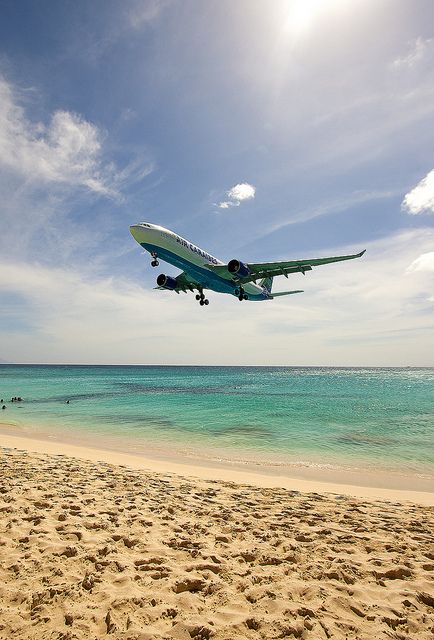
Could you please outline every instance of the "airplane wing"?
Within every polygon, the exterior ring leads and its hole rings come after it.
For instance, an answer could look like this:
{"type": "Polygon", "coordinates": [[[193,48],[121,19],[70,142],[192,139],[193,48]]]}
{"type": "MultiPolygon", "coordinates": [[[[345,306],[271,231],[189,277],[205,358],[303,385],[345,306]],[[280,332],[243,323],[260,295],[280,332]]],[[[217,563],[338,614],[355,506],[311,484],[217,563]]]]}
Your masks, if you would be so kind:
{"type": "Polygon", "coordinates": [[[289,274],[299,272],[304,273],[311,270],[316,266],[358,258],[365,254],[365,250],[357,254],[341,256],[321,258],[315,258],[280,262],[258,263],[240,263],[244,269],[240,270],[239,274],[229,271],[228,265],[218,265],[206,264],[207,267],[221,276],[227,278],[229,277],[235,281],[243,284],[263,278],[289,274]]]}

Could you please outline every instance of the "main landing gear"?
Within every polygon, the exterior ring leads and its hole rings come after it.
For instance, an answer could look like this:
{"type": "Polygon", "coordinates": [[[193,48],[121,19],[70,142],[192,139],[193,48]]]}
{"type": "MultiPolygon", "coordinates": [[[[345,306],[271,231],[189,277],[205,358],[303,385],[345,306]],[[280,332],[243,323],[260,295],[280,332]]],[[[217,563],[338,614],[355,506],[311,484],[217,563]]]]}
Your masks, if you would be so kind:
{"type": "Polygon", "coordinates": [[[152,252],[151,255],[153,259],[151,262],[151,266],[154,267],[160,266],[159,265],[159,261],[157,259],[158,256],[157,255],[155,252],[152,252]]]}
{"type": "Polygon", "coordinates": [[[238,297],[239,301],[248,300],[248,296],[245,292],[243,288],[244,287],[240,287],[236,289],[235,290],[234,294],[238,297]]]}
{"type": "Polygon", "coordinates": [[[200,306],[205,306],[209,305],[209,300],[205,298],[203,291],[199,291],[201,292],[195,296],[197,298],[195,299],[199,301],[200,306]]]}

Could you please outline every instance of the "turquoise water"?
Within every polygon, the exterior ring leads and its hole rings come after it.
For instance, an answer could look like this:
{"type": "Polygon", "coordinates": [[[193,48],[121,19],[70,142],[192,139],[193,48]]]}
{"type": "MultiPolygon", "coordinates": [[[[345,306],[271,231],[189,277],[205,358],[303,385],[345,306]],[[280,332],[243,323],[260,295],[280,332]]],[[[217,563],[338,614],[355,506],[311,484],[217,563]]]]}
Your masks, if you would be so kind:
{"type": "Polygon", "coordinates": [[[159,451],[178,452],[218,459],[254,461],[260,463],[321,465],[398,470],[411,473],[434,474],[434,369],[397,369],[218,367],[98,366],[0,365],[0,397],[9,401],[0,418],[28,435],[65,438],[78,443],[90,439],[99,446],[139,452],[159,451]],[[10,397],[19,395],[25,399],[22,403],[10,403],[10,397]]]}

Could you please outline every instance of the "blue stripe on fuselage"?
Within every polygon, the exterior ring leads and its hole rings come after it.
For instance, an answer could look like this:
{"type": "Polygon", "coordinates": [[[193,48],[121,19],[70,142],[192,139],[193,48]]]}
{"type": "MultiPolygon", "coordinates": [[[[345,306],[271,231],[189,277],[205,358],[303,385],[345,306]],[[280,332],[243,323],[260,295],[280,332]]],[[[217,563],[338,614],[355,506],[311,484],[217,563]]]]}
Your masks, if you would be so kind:
{"type": "MultiPolygon", "coordinates": [[[[156,245],[145,243],[140,243],[144,249],[151,253],[156,253],[158,257],[172,265],[181,269],[194,278],[205,288],[213,290],[217,292],[235,294],[236,284],[219,276],[205,267],[201,267],[190,262],[177,254],[156,245]]],[[[249,294],[248,299],[254,301],[264,300],[268,297],[263,293],[255,295],[249,294]]]]}

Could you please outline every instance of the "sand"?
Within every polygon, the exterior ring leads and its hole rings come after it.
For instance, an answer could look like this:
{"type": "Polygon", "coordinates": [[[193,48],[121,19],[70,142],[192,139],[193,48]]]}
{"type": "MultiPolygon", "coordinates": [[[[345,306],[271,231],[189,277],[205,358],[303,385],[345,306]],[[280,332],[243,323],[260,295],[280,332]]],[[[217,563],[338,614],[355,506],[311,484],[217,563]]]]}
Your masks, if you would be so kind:
{"type": "Polygon", "coordinates": [[[426,505],[361,498],[345,495],[294,491],[287,488],[257,486],[146,471],[100,461],[7,448],[0,459],[0,638],[53,639],[161,639],[307,638],[317,639],[432,638],[434,627],[434,597],[432,573],[434,567],[433,508],[426,505]]]}

